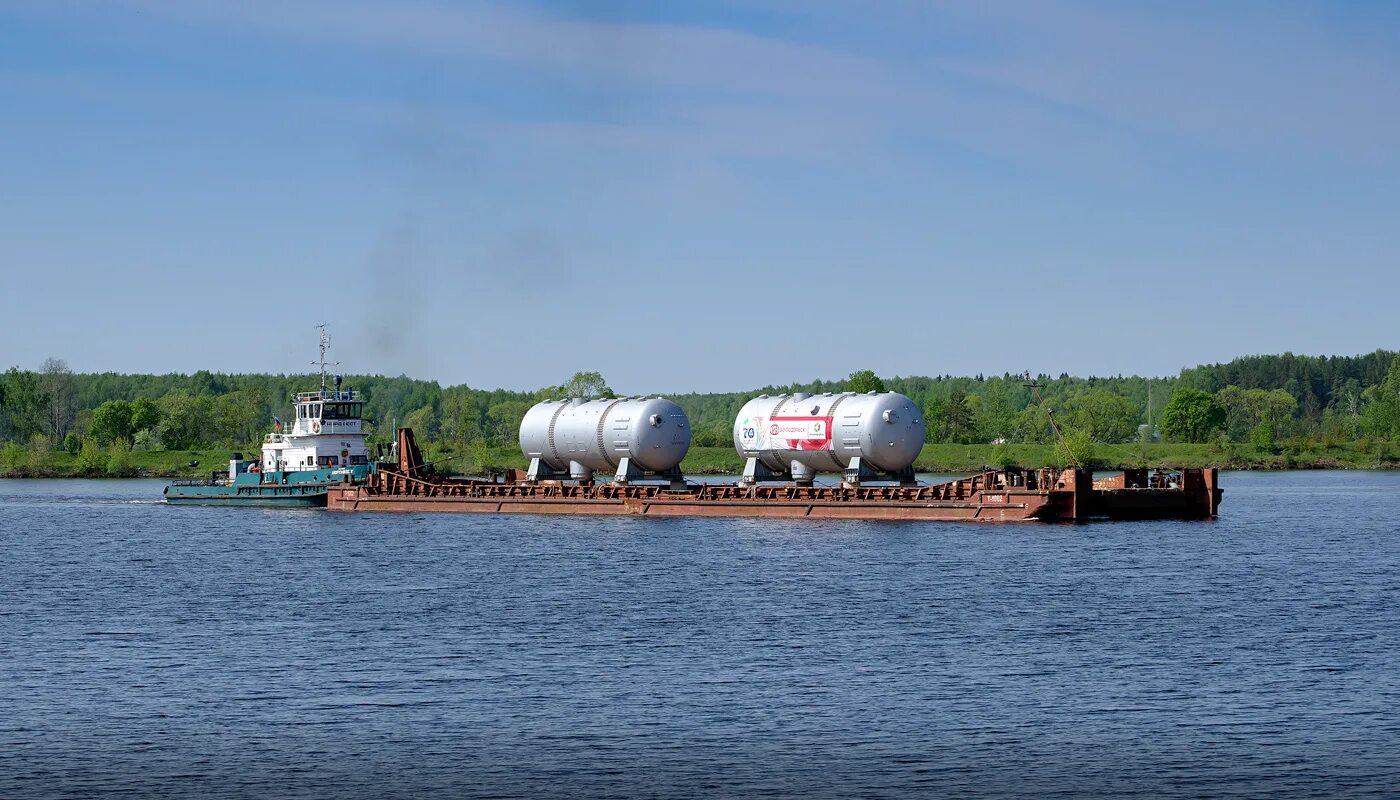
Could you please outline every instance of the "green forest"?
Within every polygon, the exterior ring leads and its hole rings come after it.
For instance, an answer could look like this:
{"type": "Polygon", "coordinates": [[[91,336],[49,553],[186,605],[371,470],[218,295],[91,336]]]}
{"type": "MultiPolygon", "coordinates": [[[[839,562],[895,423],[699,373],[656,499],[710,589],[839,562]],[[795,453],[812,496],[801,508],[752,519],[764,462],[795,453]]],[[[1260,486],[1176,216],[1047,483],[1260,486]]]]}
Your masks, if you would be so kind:
{"type": "MultiPolygon", "coordinates": [[[[730,431],[735,414],[748,398],[763,393],[893,390],[911,397],[925,411],[928,445],[916,466],[927,471],[961,471],[988,464],[1036,466],[1074,462],[1098,466],[1216,464],[1243,468],[1400,467],[1400,354],[1381,350],[1362,356],[1261,355],[1186,369],[1174,377],[973,376],[881,377],[865,369],[845,378],[727,393],[666,394],[687,410],[694,432],[692,452],[682,468],[694,473],[736,471],[730,431]]],[[[0,475],[174,475],[206,470],[235,450],[256,451],[275,417],[289,417],[291,393],[317,388],[316,375],[73,373],[61,359],[51,358],[34,371],[14,366],[0,376],[0,475]]],[[[521,417],[533,402],[543,398],[615,396],[602,374],[581,371],[559,384],[532,391],[484,390],[404,377],[345,376],[345,385],[362,393],[378,439],[386,441],[395,425],[410,426],[431,457],[458,471],[492,471],[524,464],[515,444],[521,417]]]]}

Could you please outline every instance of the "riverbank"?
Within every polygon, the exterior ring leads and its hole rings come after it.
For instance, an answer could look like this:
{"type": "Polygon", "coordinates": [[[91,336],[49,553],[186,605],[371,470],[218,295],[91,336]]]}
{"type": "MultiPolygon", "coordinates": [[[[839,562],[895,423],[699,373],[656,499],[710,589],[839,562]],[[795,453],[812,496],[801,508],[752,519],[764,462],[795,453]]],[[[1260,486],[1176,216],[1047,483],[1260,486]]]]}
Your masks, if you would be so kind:
{"type": "MultiPolygon", "coordinates": [[[[1090,463],[1094,468],[1108,470],[1129,467],[1218,467],[1229,470],[1400,469],[1400,448],[1386,444],[1349,443],[1265,449],[1245,444],[1187,444],[1157,443],[1148,445],[1096,445],[1090,463]]],[[[0,463],[0,478],[86,478],[115,477],[191,478],[226,469],[229,451],[225,449],[177,451],[134,451],[115,458],[87,459],[64,452],[27,452],[0,463]]],[[[918,472],[965,473],[978,471],[985,465],[1001,466],[1013,464],[1028,468],[1059,466],[1063,460],[1054,445],[926,444],[914,466],[918,472]]],[[[516,447],[460,447],[430,446],[426,456],[446,470],[460,474],[481,474],[528,466],[516,447]]],[[[687,476],[732,475],[741,472],[744,464],[732,447],[692,447],[681,467],[687,476]]]]}
{"type": "Polygon", "coordinates": [[[214,470],[226,471],[231,450],[223,449],[165,451],[124,451],[120,453],[104,452],[86,456],[58,451],[36,451],[27,449],[0,454],[0,478],[119,478],[142,477],[177,478],[207,477],[214,470]]]}

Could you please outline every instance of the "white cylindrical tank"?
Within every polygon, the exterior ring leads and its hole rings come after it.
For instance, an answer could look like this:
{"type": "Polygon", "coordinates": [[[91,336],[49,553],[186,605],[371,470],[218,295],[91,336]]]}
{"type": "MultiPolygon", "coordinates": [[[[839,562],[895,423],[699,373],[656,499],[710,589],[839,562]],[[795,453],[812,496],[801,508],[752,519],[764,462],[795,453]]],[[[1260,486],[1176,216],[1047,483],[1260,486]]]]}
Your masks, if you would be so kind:
{"type": "Polygon", "coordinates": [[[924,445],[925,427],[920,408],[908,397],[892,392],[863,394],[854,393],[798,394],[756,397],[744,405],[736,417],[733,433],[736,450],[744,458],[755,458],[772,472],[792,471],[798,479],[816,472],[845,471],[857,456],[865,466],[893,473],[911,467],[924,445]]]}
{"type": "Polygon", "coordinates": [[[691,431],[686,413],[673,402],[660,398],[611,399],[546,401],[534,405],[523,417],[520,428],[520,447],[527,458],[537,458],[552,470],[567,471],[575,479],[591,479],[593,471],[614,471],[624,457],[630,459],[630,464],[652,472],[666,472],[678,466],[688,451],[691,439],[691,431]]]}

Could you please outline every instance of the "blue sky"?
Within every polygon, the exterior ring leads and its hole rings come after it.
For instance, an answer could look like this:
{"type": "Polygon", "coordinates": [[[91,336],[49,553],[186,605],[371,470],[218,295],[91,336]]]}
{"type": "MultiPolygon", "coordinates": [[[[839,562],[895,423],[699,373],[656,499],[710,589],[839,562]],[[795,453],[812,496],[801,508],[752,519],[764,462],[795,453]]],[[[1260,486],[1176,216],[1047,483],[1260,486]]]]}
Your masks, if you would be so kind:
{"type": "Polygon", "coordinates": [[[751,3],[206,2],[187,0],[0,2],[0,362],[33,367],[52,354],[82,371],[302,371],[314,357],[314,323],[328,321],[343,368],[491,387],[538,388],[582,369],[599,369],[620,392],[730,390],[873,370],[885,375],[1038,372],[1171,374],[1183,366],[1261,352],[1352,353],[1396,347],[1400,261],[1400,6],[1393,3],[1027,3],[761,0],[751,3]]]}

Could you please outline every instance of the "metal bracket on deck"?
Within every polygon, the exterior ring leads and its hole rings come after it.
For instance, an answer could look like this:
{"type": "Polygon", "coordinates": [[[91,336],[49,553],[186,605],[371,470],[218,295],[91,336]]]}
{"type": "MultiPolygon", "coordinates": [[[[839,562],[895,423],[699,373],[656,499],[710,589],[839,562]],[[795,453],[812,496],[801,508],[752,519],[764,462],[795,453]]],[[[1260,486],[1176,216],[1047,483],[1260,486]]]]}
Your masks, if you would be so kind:
{"type": "Polygon", "coordinates": [[[843,474],[843,486],[852,488],[857,487],[864,481],[876,480],[897,482],[906,486],[911,486],[916,484],[915,474],[912,466],[896,471],[886,471],[877,469],[868,465],[859,457],[854,457],[843,474]]]}
{"type": "Polygon", "coordinates": [[[526,482],[535,482],[541,480],[562,480],[567,479],[584,483],[591,483],[593,476],[593,471],[587,467],[575,461],[569,462],[567,471],[555,470],[538,457],[533,457],[527,470],[526,477],[526,482]]]}
{"type": "Polygon", "coordinates": [[[785,470],[781,472],[776,472],[767,467],[758,457],[748,457],[742,475],[739,481],[740,485],[752,485],[760,481],[792,480],[792,474],[790,470],[785,470]]]}
{"type": "Polygon", "coordinates": [[[668,480],[672,489],[685,487],[685,479],[679,468],[675,467],[669,470],[658,472],[648,471],[635,464],[630,457],[622,457],[619,461],[613,482],[618,485],[628,485],[631,481],[651,477],[668,480]]]}
{"type": "Polygon", "coordinates": [[[533,483],[541,480],[560,479],[567,477],[566,473],[560,472],[552,469],[538,457],[533,457],[530,461],[526,476],[526,481],[533,483]]]}

